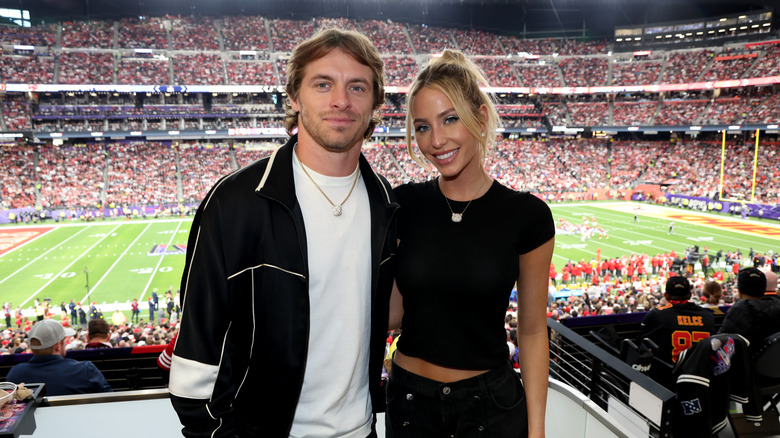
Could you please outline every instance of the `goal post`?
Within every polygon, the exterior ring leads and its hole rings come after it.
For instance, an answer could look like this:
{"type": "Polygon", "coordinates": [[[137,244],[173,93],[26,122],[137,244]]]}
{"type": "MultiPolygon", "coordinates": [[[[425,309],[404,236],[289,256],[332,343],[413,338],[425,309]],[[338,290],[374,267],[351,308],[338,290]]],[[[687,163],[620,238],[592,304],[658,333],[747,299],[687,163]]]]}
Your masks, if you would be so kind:
{"type": "Polygon", "coordinates": [[[726,135],[727,133],[725,129],[722,132],[722,138],[721,161],[720,165],[719,196],[719,201],[744,202],[755,202],[756,181],[758,165],[759,137],[760,130],[755,130],[755,143],[753,157],[752,176],[750,190],[750,196],[747,200],[747,196],[743,199],[736,198],[732,197],[733,193],[729,193],[728,197],[723,197],[724,182],[726,171],[726,135]]]}

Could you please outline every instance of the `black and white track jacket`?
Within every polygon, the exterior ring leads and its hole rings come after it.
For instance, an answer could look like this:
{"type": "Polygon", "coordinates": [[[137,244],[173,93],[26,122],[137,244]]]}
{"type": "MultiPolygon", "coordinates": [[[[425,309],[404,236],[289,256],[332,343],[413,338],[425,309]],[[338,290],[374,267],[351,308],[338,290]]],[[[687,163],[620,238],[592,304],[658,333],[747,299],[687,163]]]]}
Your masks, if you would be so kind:
{"type": "MultiPolygon", "coordinates": [[[[296,199],[292,163],[294,146],[297,139],[293,137],[270,157],[258,161],[223,178],[213,187],[198,209],[190,233],[181,287],[183,308],[180,330],[173,355],[169,388],[173,405],[184,427],[183,434],[189,437],[253,436],[288,437],[303,382],[309,335],[309,310],[307,245],[302,214],[296,199]]],[[[371,254],[372,272],[369,377],[372,402],[375,411],[384,410],[384,393],[381,387],[381,371],[387,331],[389,298],[394,277],[397,205],[387,180],[374,173],[366,159],[361,155],[359,164],[367,189],[371,212],[371,254]]]]}

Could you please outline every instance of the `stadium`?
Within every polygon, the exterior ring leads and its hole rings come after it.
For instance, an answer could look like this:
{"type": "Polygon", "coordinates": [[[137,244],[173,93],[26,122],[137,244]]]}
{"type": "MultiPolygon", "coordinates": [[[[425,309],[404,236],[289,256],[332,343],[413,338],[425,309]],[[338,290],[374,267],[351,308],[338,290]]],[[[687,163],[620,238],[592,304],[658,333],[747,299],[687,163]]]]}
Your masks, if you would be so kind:
{"type": "MultiPolygon", "coordinates": [[[[0,381],[12,366],[32,356],[17,347],[41,310],[50,318],[78,325],[67,304],[74,302],[88,314],[119,318],[112,339],[114,354],[95,356],[75,345],[67,355],[96,363],[121,399],[96,398],[93,403],[140,409],[138,403],[159,403],[159,422],[178,423],[164,394],[168,377],[157,368],[156,359],[175,334],[179,290],[193,215],[219,178],[271,154],[287,141],[284,106],[287,63],[294,47],[323,28],[354,29],[367,36],[380,51],[385,68],[385,99],[380,123],[362,149],[370,165],[394,186],[427,180],[437,175],[414,162],[406,150],[406,96],[417,71],[445,49],[459,49],[485,72],[501,121],[497,144],[484,165],[490,177],[513,190],[530,192],[550,205],[556,224],[555,248],[550,269],[549,327],[552,383],[547,412],[547,436],[671,436],[675,388],[632,358],[639,348],[607,342],[597,331],[613,325],[622,338],[634,338],[647,311],[664,303],[662,284],[671,271],[687,276],[694,285],[693,301],[701,302],[704,282],[715,279],[724,287],[717,324],[737,297],[736,277],[740,267],[753,266],[777,273],[780,224],[780,34],[778,2],[601,0],[279,1],[142,1],[120,6],[108,1],[0,1],[0,125],[0,288],[9,323],[0,346],[0,381]],[[140,322],[129,324],[133,299],[140,303],[140,322]],[[566,426],[555,420],[560,411],[577,420],[566,426]],[[153,295],[162,305],[153,315],[147,307],[153,295]]],[[[736,404],[721,436],[780,436],[777,409],[767,408],[762,426],[751,426],[736,404]]],[[[58,408],[87,402],[40,398],[36,433],[18,417],[17,431],[45,437],[61,419],[58,408]]],[[[652,362],[656,370],[670,364],[652,362]]]]}

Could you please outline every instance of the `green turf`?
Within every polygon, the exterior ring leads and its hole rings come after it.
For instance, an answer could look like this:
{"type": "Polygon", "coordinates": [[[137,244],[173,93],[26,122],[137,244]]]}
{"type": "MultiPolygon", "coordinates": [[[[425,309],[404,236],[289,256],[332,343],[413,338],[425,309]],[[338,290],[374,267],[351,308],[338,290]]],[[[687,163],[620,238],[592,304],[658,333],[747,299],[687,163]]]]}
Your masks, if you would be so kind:
{"type": "MultiPolygon", "coordinates": [[[[650,216],[640,211],[636,212],[639,220],[636,224],[633,214],[613,210],[610,203],[592,203],[590,204],[560,204],[552,206],[556,222],[561,217],[572,223],[581,224],[583,215],[596,217],[599,226],[608,230],[608,238],[599,239],[595,237],[582,242],[579,234],[574,235],[558,234],[556,238],[556,247],[553,258],[556,267],[560,267],[569,260],[578,261],[582,259],[589,260],[596,256],[597,250],[601,248],[601,256],[611,258],[634,253],[653,255],[673,250],[680,254],[687,248],[697,245],[702,249],[707,246],[711,257],[721,248],[724,253],[740,249],[746,258],[750,247],[761,253],[780,250],[780,241],[775,238],[690,223],[674,220],[674,235],[667,235],[670,219],[650,216]]],[[[687,213],[687,210],[665,209],[673,213],[687,213]]],[[[761,225],[778,226],[767,222],[749,221],[761,225]]],[[[724,219],[734,219],[723,215],[712,215],[712,217],[724,219]]]]}
{"type": "Polygon", "coordinates": [[[0,257],[0,288],[2,300],[26,307],[31,305],[35,298],[48,299],[55,305],[72,299],[83,302],[113,303],[117,302],[124,303],[136,298],[143,301],[150,296],[152,289],[157,288],[162,294],[171,286],[178,290],[184,263],[184,255],[148,255],[155,245],[186,245],[191,219],[150,221],[111,221],[60,226],[44,235],[0,257]]]}
{"type": "MultiPolygon", "coordinates": [[[[130,302],[134,297],[144,302],[150,296],[152,288],[157,288],[161,294],[171,286],[176,290],[179,286],[184,263],[184,255],[147,255],[156,244],[186,245],[191,219],[147,220],[120,220],[60,226],[48,233],[0,257],[0,301],[31,307],[35,298],[50,298],[54,305],[72,300],[112,304],[130,302]],[[89,278],[90,290],[87,294],[85,269],[89,278]]],[[[586,204],[555,204],[551,206],[557,223],[561,217],[574,224],[581,224],[583,215],[596,217],[600,226],[608,230],[609,239],[594,238],[582,242],[579,235],[557,234],[553,261],[558,269],[569,260],[592,259],[600,248],[602,257],[617,257],[634,253],[655,254],[674,250],[680,253],[692,245],[709,246],[711,256],[719,249],[726,251],[740,249],[746,257],[750,247],[762,253],[780,250],[779,239],[676,221],[674,235],[667,235],[669,219],[638,213],[640,220],[634,224],[633,212],[612,210],[613,203],[590,203],[586,204]]],[[[0,232],[20,227],[0,227],[0,232]]],[[[775,226],[768,222],[750,221],[754,223],[775,226]]],[[[145,304],[141,306],[143,316],[147,308],[145,304]]],[[[668,210],[681,214],[685,210],[668,210]]],[[[106,318],[113,312],[104,311],[106,318]]]]}

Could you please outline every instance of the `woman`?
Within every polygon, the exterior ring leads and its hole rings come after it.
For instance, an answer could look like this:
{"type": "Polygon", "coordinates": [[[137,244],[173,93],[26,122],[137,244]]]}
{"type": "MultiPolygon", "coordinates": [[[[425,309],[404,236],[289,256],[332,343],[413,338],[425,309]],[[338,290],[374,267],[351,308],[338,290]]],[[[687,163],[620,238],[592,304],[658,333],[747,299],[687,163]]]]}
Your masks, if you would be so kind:
{"type": "Polygon", "coordinates": [[[499,123],[493,100],[478,87],[488,85],[478,67],[459,52],[446,50],[441,57],[432,60],[418,75],[410,89],[407,101],[407,148],[414,159],[425,167],[424,161],[412,150],[412,130],[421,155],[437,169],[440,176],[424,183],[400,185],[395,191],[401,207],[396,288],[391,304],[391,325],[398,324],[402,316],[402,329],[390,373],[388,387],[387,436],[464,436],[481,431],[480,436],[501,437],[520,436],[543,437],[549,363],[546,315],[548,277],[554,242],[554,224],[548,205],[528,193],[515,192],[492,180],[484,169],[484,161],[499,123]],[[517,286],[517,345],[522,384],[507,358],[506,334],[502,320],[515,282],[517,286]]]}
{"type": "Polygon", "coordinates": [[[722,285],[716,281],[708,281],[704,283],[702,291],[702,301],[701,306],[712,310],[717,315],[722,315],[723,313],[719,307],[723,293],[722,285]]]}

